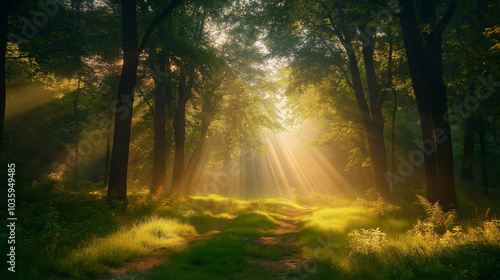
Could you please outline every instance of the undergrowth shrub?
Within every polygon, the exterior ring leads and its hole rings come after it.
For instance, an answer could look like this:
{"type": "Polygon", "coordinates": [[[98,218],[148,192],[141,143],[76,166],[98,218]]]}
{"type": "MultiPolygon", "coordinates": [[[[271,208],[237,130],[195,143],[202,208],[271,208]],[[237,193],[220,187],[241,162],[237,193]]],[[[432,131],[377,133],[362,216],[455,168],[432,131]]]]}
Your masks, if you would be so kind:
{"type": "Polygon", "coordinates": [[[423,222],[419,220],[417,224],[412,231],[413,233],[427,235],[435,231],[438,233],[443,234],[450,230],[456,221],[457,215],[456,211],[453,209],[445,212],[439,204],[438,202],[432,204],[426,199],[421,196],[416,195],[423,207],[427,215],[427,219],[423,222]]]}
{"type": "Polygon", "coordinates": [[[347,240],[350,248],[351,248],[351,252],[356,253],[356,252],[366,254],[380,250],[384,245],[387,241],[386,238],[386,234],[380,231],[378,227],[375,229],[368,229],[354,230],[348,234],[347,240]]]}
{"type": "Polygon", "coordinates": [[[354,203],[353,204],[354,207],[358,207],[367,209],[371,209],[376,215],[378,215],[382,216],[395,211],[399,209],[399,207],[389,203],[383,199],[379,196],[376,200],[368,200],[361,198],[356,199],[354,203]]]}

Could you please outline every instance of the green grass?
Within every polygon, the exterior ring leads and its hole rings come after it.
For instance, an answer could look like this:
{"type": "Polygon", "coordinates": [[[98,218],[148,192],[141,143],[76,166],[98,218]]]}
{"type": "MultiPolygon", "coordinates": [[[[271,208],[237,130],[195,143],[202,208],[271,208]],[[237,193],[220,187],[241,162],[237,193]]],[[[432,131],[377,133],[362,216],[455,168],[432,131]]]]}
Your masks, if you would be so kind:
{"type": "Polygon", "coordinates": [[[494,279],[500,272],[500,220],[487,220],[474,227],[470,226],[456,227],[444,233],[440,231],[438,225],[433,225],[432,230],[415,227],[419,218],[426,223],[431,220],[421,216],[410,216],[405,209],[374,203],[354,203],[352,207],[324,208],[315,210],[312,215],[301,220],[300,242],[304,252],[304,256],[316,264],[315,269],[307,273],[312,279],[494,279]],[[363,229],[373,229],[370,231],[363,231],[363,229]]]}
{"type": "MultiPolygon", "coordinates": [[[[126,214],[114,213],[106,204],[101,191],[83,192],[63,191],[65,182],[41,180],[23,194],[25,203],[19,206],[24,220],[17,229],[18,239],[22,241],[18,248],[19,264],[16,279],[93,279],[105,276],[112,267],[117,267],[146,255],[166,253],[166,261],[156,266],[150,274],[140,275],[152,279],[275,279],[276,275],[251,260],[278,261],[293,253],[282,245],[265,246],[253,241],[264,236],[272,236],[285,219],[298,218],[299,233],[286,233],[297,235],[302,258],[307,260],[308,265],[297,270],[285,272],[287,279],[414,279],[492,279],[500,273],[500,222],[494,219],[494,212],[487,200],[480,203],[474,213],[462,214],[456,223],[443,229],[431,224],[422,206],[415,197],[395,205],[378,200],[342,200],[331,197],[324,199],[316,195],[303,199],[310,204],[305,208],[289,200],[277,199],[254,199],[244,200],[218,196],[194,197],[178,200],[150,199],[143,192],[129,195],[130,206],[126,214]],[[210,232],[212,235],[187,243],[188,238],[210,232]]],[[[473,211],[473,201],[459,193],[459,198],[467,205],[459,211],[473,211]]]]}
{"type": "Polygon", "coordinates": [[[223,229],[223,233],[232,234],[240,236],[254,237],[257,236],[266,235],[269,231],[277,228],[276,223],[271,220],[268,216],[258,213],[249,213],[245,214],[242,214],[236,217],[232,223],[223,229]]]}
{"type": "Polygon", "coordinates": [[[245,213],[237,216],[231,224],[223,228],[221,233],[215,235],[209,239],[194,241],[185,249],[179,252],[172,254],[167,262],[154,268],[154,272],[147,279],[183,279],[187,280],[208,279],[245,279],[251,274],[262,279],[269,277],[269,273],[257,265],[248,263],[248,258],[265,258],[275,260],[281,258],[280,254],[275,251],[253,245],[252,238],[266,234],[270,230],[275,229],[277,226],[268,216],[257,213],[245,213]]]}
{"type": "Polygon", "coordinates": [[[113,234],[104,238],[91,240],[93,241],[76,250],[67,257],[60,260],[58,266],[62,275],[72,278],[80,278],[83,276],[96,276],[104,274],[111,267],[115,267],[140,256],[148,254],[155,250],[163,249],[182,244],[186,240],[182,237],[195,234],[195,230],[192,226],[181,223],[175,220],[155,217],[136,223],[130,228],[124,228],[113,234]]]}

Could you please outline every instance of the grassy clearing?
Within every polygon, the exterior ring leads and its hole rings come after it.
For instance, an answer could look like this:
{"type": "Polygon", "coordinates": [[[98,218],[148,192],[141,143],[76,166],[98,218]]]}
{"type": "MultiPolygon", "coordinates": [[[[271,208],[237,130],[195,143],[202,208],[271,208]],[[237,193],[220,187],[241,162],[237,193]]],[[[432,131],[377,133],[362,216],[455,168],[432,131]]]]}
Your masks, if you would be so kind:
{"type": "Polygon", "coordinates": [[[154,217],[149,218],[149,219],[136,223],[130,228],[121,230],[107,237],[93,240],[88,244],[81,248],[76,250],[67,258],[61,259],[58,266],[62,275],[72,278],[80,278],[83,276],[96,276],[104,274],[111,267],[117,266],[138,257],[152,252],[152,251],[181,245],[185,241],[184,237],[196,233],[192,226],[180,223],[176,220],[154,217]]]}
{"type": "Polygon", "coordinates": [[[18,247],[20,262],[16,276],[20,279],[92,279],[105,276],[111,267],[116,267],[145,255],[170,251],[168,261],[154,268],[148,279],[273,279],[277,276],[250,259],[280,261],[289,253],[274,246],[265,247],[253,241],[259,237],[270,236],[283,225],[282,221],[299,216],[300,233],[286,233],[297,235],[303,258],[309,260],[309,265],[293,272],[287,271],[287,278],[314,279],[492,279],[500,273],[500,223],[483,200],[475,209],[473,203],[465,201],[458,220],[429,204],[424,208],[414,195],[395,205],[378,200],[348,200],[312,195],[303,198],[307,208],[288,200],[274,199],[256,199],[244,200],[219,196],[195,197],[179,200],[150,200],[144,192],[130,195],[130,206],[127,214],[115,214],[108,208],[99,191],[81,193],[63,191],[57,183],[48,180],[37,182],[36,189],[25,193],[26,204],[19,206],[24,218],[18,229],[18,239],[23,241],[18,247]],[[215,231],[219,232],[185,244],[188,237],[215,231]],[[176,251],[167,248],[177,247],[176,251]]]}
{"type": "MultiPolygon", "coordinates": [[[[451,214],[426,207],[428,216],[421,220],[417,217],[407,215],[404,209],[375,202],[363,204],[359,202],[350,207],[326,208],[317,209],[310,217],[304,217],[301,222],[300,241],[304,251],[304,256],[314,264],[312,269],[304,269],[313,279],[494,279],[500,271],[500,221],[493,219],[483,221],[477,226],[463,226],[450,220],[447,224],[439,224],[451,214]]],[[[469,225],[473,223],[463,222],[469,225]]]]}
{"type": "Polygon", "coordinates": [[[215,235],[210,239],[193,241],[185,250],[172,254],[167,262],[161,265],[155,267],[153,274],[149,275],[147,279],[183,279],[187,280],[210,279],[269,279],[270,274],[261,267],[255,264],[248,264],[248,257],[257,258],[278,259],[282,256],[274,251],[252,245],[252,239],[256,237],[268,234],[269,231],[278,227],[268,216],[257,213],[245,213],[237,216],[231,224],[223,228],[221,233],[215,235]]]}

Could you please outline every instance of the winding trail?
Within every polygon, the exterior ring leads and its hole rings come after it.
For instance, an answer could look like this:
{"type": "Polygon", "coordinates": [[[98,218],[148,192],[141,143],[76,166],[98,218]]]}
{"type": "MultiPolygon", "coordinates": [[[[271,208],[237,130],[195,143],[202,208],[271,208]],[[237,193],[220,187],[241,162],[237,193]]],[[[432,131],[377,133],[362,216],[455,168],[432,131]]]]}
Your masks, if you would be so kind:
{"type": "Polygon", "coordinates": [[[286,209],[282,214],[287,218],[278,220],[278,228],[269,236],[264,236],[254,240],[255,244],[275,250],[280,252],[283,256],[280,260],[256,259],[250,259],[250,262],[254,262],[262,266],[267,270],[272,273],[274,279],[285,279],[288,273],[297,270],[306,265],[307,260],[301,258],[301,250],[299,245],[298,234],[300,230],[299,226],[297,225],[299,218],[305,214],[308,209],[286,209]]]}
{"type": "MultiPolygon", "coordinates": [[[[263,258],[249,258],[249,263],[257,264],[261,266],[273,276],[269,279],[287,279],[287,275],[305,266],[308,260],[301,258],[301,251],[298,238],[298,232],[301,230],[297,224],[301,216],[306,215],[309,209],[306,208],[302,209],[284,209],[280,212],[285,217],[277,220],[278,228],[265,235],[252,240],[252,245],[270,250],[279,252],[282,257],[276,260],[263,258]]],[[[154,265],[164,262],[173,252],[184,249],[191,241],[211,238],[212,235],[222,232],[219,230],[213,230],[203,234],[199,234],[186,239],[184,243],[149,256],[142,257],[135,261],[127,263],[117,268],[113,268],[108,276],[99,280],[131,280],[142,279],[150,272],[154,265]]]]}

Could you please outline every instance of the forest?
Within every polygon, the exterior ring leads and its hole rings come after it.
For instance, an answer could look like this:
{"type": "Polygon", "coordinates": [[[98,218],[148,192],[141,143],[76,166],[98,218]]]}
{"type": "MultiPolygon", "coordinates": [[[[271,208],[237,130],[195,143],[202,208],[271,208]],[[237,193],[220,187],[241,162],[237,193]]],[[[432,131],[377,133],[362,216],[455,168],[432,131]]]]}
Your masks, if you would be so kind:
{"type": "Polygon", "coordinates": [[[322,279],[500,279],[500,126],[500,2],[492,0],[11,0],[0,0],[0,164],[2,229],[0,233],[1,279],[122,279],[223,280],[268,279],[307,280],[322,279]]]}

